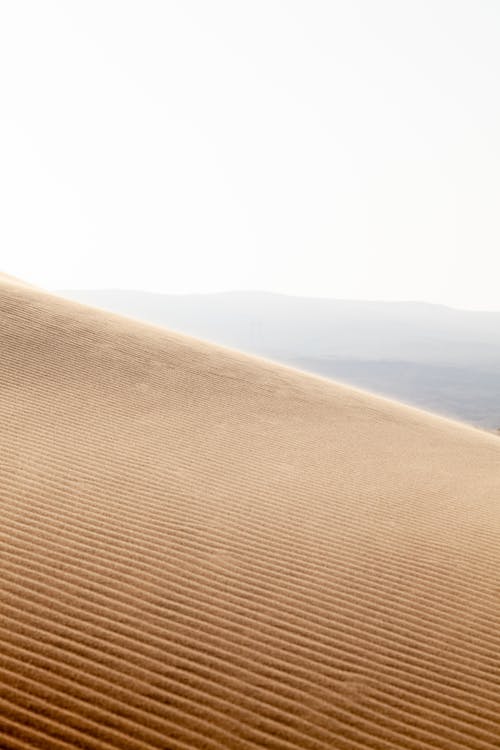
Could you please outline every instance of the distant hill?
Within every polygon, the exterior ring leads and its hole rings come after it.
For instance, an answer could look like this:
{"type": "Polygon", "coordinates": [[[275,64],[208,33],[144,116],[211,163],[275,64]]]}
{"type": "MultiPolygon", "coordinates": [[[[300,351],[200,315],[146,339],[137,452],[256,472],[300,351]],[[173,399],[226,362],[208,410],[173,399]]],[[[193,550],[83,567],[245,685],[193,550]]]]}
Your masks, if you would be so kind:
{"type": "Polygon", "coordinates": [[[398,399],[490,429],[500,426],[500,313],[467,311],[416,302],[372,302],[303,298],[260,292],[237,292],[195,295],[167,295],[117,290],[61,291],[68,298],[148,321],[198,337],[260,355],[398,399]]]}

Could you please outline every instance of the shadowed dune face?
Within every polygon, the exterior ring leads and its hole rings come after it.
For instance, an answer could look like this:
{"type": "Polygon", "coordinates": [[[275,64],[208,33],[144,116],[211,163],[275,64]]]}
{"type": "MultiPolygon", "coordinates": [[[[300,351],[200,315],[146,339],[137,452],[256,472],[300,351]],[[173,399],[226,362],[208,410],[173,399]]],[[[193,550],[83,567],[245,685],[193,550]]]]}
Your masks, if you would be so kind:
{"type": "Polygon", "coordinates": [[[412,749],[491,750],[500,743],[500,447],[497,437],[310,376],[76,304],[0,279],[0,503],[0,748],[170,749],[281,748],[312,750],[412,749]]]}

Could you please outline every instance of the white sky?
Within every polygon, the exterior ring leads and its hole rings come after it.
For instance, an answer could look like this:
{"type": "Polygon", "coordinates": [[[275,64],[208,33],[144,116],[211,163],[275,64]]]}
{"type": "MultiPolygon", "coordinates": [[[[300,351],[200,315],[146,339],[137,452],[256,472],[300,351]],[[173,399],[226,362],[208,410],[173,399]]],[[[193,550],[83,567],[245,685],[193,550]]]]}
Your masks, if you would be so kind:
{"type": "Polygon", "coordinates": [[[173,292],[261,289],[304,295],[367,299],[415,299],[472,308],[500,309],[500,3],[496,0],[158,0],[60,0],[2,0],[0,7],[0,269],[49,288],[129,288],[173,292]]]}

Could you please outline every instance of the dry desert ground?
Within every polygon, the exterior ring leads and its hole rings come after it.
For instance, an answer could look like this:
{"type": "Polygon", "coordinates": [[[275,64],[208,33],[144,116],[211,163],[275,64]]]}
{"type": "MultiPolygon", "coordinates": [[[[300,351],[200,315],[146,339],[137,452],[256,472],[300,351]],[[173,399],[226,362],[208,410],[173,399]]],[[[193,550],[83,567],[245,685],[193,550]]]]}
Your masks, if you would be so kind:
{"type": "Polygon", "coordinates": [[[258,750],[492,750],[500,747],[500,441],[497,436],[287,368],[52,296],[3,276],[0,285],[0,748],[10,750],[151,750],[258,750]]]}

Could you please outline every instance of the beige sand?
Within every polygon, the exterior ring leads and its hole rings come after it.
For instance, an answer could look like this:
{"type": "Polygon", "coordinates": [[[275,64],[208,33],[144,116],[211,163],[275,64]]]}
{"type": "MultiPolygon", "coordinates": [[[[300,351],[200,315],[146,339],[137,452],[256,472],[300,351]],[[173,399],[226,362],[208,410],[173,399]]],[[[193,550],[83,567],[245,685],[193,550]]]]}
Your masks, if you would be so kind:
{"type": "Polygon", "coordinates": [[[126,750],[200,748],[348,749],[437,748],[490,750],[500,746],[500,441],[498,437],[304,374],[59,299],[5,279],[0,282],[0,748],[122,748],[126,750]]]}

